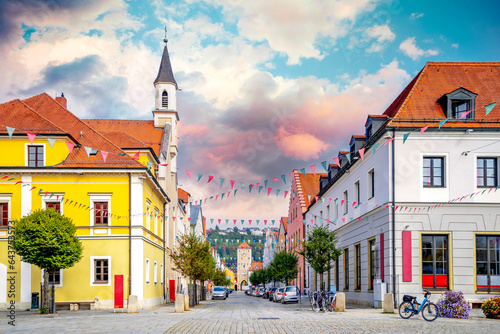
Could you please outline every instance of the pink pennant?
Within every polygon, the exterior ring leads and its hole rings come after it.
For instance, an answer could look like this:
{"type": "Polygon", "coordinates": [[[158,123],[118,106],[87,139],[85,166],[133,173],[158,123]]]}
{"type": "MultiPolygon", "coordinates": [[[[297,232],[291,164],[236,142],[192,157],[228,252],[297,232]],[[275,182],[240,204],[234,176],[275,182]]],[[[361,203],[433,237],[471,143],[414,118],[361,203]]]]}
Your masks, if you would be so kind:
{"type": "Polygon", "coordinates": [[[209,199],[207,198],[205,198],[204,202],[206,205],[206,201],[209,199]]]}
{"type": "Polygon", "coordinates": [[[464,118],[474,110],[471,110],[467,112],[463,114],[462,114],[460,118],[463,119],[464,118]]]}
{"type": "Polygon", "coordinates": [[[387,140],[384,144],[384,146],[388,144],[396,138],[389,138],[391,139],[387,139],[387,140]]]}
{"type": "Polygon", "coordinates": [[[358,152],[360,156],[362,161],[363,161],[364,157],[364,154],[365,148],[361,148],[363,149],[358,150],[358,152]]]}
{"type": "Polygon", "coordinates": [[[101,150],[101,154],[104,162],[106,162],[106,159],[108,155],[108,152],[104,151],[101,150]]]}
{"type": "Polygon", "coordinates": [[[320,197],[316,196],[315,197],[316,202],[318,202],[319,198],[320,197]]]}
{"type": "Polygon", "coordinates": [[[341,200],[341,206],[343,206],[343,205],[345,201],[346,200],[341,200]]]}
{"type": "Polygon", "coordinates": [[[428,126],[424,126],[426,127],[422,127],[420,130],[420,135],[422,135],[424,131],[425,132],[428,128],[428,126]]]}
{"type": "Polygon", "coordinates": [[[249,220],[249,224],[251,225],[252,221],[253,220],[249,220]]]}
{"type": "Polygon", "coordinates": [[[160,166],[164,166],[164,167],[168,166],[168,163],[164,164],[160,164],[160,166]]]}
{"type": "Polygon", "coordinates": [[[71,154],[73,149],[75,145],[75,144],[68,142],[66,142],[70,155],[71,154]]]}
{"type": "Polygon", "coordinates": [[[210,175],[209,175],[207,184],[208,183],[210,183],[213,178],[215,177],[210,175]]]}
{"type": "Polygon", "coordinates": [[[267,225],[267,220],[264,220],[265,225],[267,225]]]}
{"type": "Polygon", "coordinates": [[[186,172],[189,178],[191,178],[191,171],[187,170],[186,171],[186,172]]]}
{"type": "Polygon", "coordinates": [[[345,224],[345,218],[342,218],[342,220],[345,224]]]}
{"type": "Polygon", "coordinates": [[[136,152],[136,153],[133,157],[134,160],[139,160],[140,151],[136,152]]]}
{"type": "Polygon", "coordinates": [[[231,189],[232,191],[235,183],[235,181],[234,180],[230,180],[231,185],[231,189]]]}
{"type": "Polygon", "coordinates": [[[274,176],[273,180],[279,183],[280,181],[275,177],[274,176]]]}
{"type": "Polygon", "coordinates": [[[316,167],[315,165],[311,165],[310,167],[314,175],[315,173],[316,175],[316,169],[315,171],[316,167]]]}
{"type": "Polygon", "coordinates": [[[331,204],[332,200],[332,198],[329,198],[329,206],[331,204]]]}
{"type": "Polygon", "coordinates": [[[215,201],[216,200],[217,200],[219,195],[216,195],[215,201]]]}
{"type": "Polygon", "coordinates": [[[284,198],[286,198],[288,194],[289,191],[285,191],[284,198]]]}
{"type": "Polygon", "coordinates": [[[29,132],[27,132],[27,135],[29,140],[32,145],[33,143],[33,142],[36,136],[36,134],[29,132]]]}
{"type": "Polygon", "coordinates": [[[6,175],[1,179],[10,178],[8,177],[10,176],[6,175]]]}
{"type": "Polygon", "coordinates": [[[339,158],[337,157],[333,158],[333,159],[336,164],[336,165],[340,166],[339,158]]]}
{"type": "Polygon", "coordinates": [[[236,226],[236,219],[233,220],[233,221],[236,226]]]}
{"type": "Polygon", "coordinates": [[[314,224],[314,219],[311,219],[311,224],[314,224]]]}
{"type": "Polygon", "coordinates": [[[272,190],[272,188],[268,188],[268,192],[267,194],[269,197],[269,195],[272,190]]]}
{"type": "Polygon", "coordinates": [[[176,218],[176,217],[174,215],[172,218],[174,222],[176,218]]]}
{"type": "Polygon", "coordinates": [[[218,223],[221,224],[221,219],[218,219],[218,223]]]}

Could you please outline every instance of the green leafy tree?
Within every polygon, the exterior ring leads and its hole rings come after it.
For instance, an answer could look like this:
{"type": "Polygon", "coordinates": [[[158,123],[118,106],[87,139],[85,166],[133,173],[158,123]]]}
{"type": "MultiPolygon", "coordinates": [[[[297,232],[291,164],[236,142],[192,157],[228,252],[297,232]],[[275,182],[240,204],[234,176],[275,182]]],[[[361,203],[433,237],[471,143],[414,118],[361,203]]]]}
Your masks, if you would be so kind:
{"type": "Polygon", "coordinates": [[[271,267],[271,274],[275,281],[284,281],[287,286],[290,280],[296,278],[298,273],[298,269],[297,265],[299,260],[295,254],[289,253],[285,250],[282,250],[274,255],[271,267]]]}
{"type": "Polygon", "coordinates": [[[323,274],[331,269],[332,265],[332,261],[337,261],[342,252],[342,251],[337,245],[337,240],[335,232],[329,230],[327,226],[323,225],[315,225],[307,234],[307,241],[302,242],[302,251],[297,253],[304,256],[307,261],[318,275],[320,273],[320,287],[323,287],[323,274]]]}
{"type": "Polygon", "coordinates": [[[226,276],[224,270],[220,269],[221,268],[216,268],[214,272],[214,275],[212,279],[215,286],[225,286],[230,285],[231,282],[230,281],[226,276]]]}
{"type": "MultiPolygon", "coordinates": [[[[37,210],[25,217],[13,223],[14,233],[14,248],[17,254],[21,257],[22,261],[35,265],[44,270],[43,280],[44,282],[44,296],[48,296],[49,286],[49,271],[69,268],[82,259],[83,247],[81,242],[76,235],[76,228],[71,219],[62,215],[51,208],[43,210],[37,210]]],[[[42,309],[49,306],[49,301],[47,297],[43,299],[42,309]]]]}

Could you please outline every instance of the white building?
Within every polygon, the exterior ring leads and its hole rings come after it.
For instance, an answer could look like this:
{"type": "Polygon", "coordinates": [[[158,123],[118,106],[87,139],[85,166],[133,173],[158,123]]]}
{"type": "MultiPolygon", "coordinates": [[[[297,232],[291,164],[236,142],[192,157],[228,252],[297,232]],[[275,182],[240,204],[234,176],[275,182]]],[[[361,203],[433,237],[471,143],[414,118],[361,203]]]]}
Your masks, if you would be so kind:
{"type": "Polygon", "coordinates": [[[265,243],[263,255],[263,267],[265,268],[273,261],[274,257],[274,255],[277,251],[278,240],[277,239],[277,232],[272,229],[268,228],[265,231],[266,235],[265,236],[265,243]]]}
{"type": "MultiPolygon", "coordinates": [[[[335,285],[338,291],[345,292],[347,303],[373,305],[373,287],[375,278],[382,279],[399,303],[404,293],[416,295],[424,289],[432,290],[434,302],[444,290],[461,290],[469,302],[478,303],[500,293],[500,226],[498,180],[498,160],[500,156],[500,107],[488,111],[500,96],[500,63],[439,63],[429,62],[382,115],[369,115],[365,127],[365,136],[351,136],[350,151],[339,155],[340,167],[330,167],[328,181],[323,183],[317,197],[323,200],[313,200],[305,216],[308,228],[313,224],[326,223],[335,230],[343,253],[332,269],[327,287],[335,285]]],[[[317,289],[313,270],[308,268],[308,288],[317,289]]]]}

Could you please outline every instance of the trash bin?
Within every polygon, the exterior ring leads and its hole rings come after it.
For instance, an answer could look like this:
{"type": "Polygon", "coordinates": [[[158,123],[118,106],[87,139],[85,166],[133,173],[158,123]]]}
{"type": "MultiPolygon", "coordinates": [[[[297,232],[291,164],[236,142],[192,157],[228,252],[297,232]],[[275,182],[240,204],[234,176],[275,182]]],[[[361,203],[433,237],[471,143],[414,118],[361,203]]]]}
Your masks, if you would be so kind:
{"type": "Polygon", "coordinates": [[[37,292],[32,292],[31,305],[31,309],[35,309],[39,308],[39,293],[37,292]]]}

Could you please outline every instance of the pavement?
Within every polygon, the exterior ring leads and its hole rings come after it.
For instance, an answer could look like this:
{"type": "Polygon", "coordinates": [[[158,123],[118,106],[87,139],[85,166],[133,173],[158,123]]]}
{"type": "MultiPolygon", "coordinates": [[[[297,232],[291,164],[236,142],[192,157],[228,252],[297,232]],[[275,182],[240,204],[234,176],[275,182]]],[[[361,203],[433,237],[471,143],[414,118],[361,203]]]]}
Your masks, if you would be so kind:
{"type": "Polygon", "coordinates": [[[352,307],[341,313],[314,313],[305,299],[302,304],[278,304],[259,298],[247,296],[242,292],[233,292],[228,299],[204,301],[198,306],[184,313],[174,313],[174,304],[169,304],[150,310],[140,310],[138,314],[115,313],[111,310],[87,311],[61,311],[54,315],[39,315],[34,312],[17,312],[15,327],[8,325],[7,312],[0,312],[0,333],[193,333],[197,334],[208,333],[234,333],[238,334],[261,333],[308,333],[430,333],[474,333],[478,331],[489,333],[500,333],[500,322],[497,320],[485,319],[480,310],[474,309],[470,319],[451,319],[439,318],[432,322],[427,322],[419,315],[406,320],[400,318],[398,314],[385,314],[379,309],[352,307]]]}

